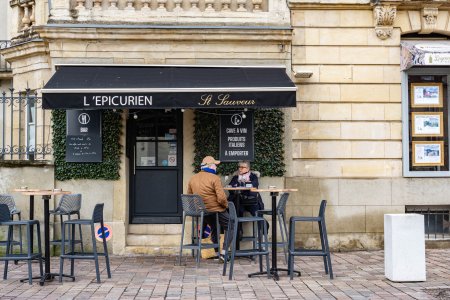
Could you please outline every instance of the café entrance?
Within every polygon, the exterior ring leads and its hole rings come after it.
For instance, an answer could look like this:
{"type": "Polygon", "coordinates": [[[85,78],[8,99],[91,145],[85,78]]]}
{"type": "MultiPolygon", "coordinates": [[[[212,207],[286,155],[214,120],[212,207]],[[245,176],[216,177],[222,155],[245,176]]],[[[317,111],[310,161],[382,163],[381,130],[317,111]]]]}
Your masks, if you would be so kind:
{"type": "Polygon", "coordinates": [[[151,109],[149,110],[130,110],[127,128],[127,151],[130,163],[129,171],[130,185],[129,197],[130,201],[130,224],[160,224],[181,223],[182,209],[179,197],[182,192],[182,113],[178,110],[163,110],[151,109]]]}

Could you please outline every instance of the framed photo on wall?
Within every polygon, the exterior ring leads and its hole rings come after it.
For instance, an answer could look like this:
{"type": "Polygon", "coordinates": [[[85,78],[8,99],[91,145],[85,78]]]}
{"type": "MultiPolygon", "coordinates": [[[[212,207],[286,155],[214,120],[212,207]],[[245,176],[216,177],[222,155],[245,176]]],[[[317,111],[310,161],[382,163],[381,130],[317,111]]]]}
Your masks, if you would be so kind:
{"type": "Polygon", "coordinates": [[[411,96],[410,94],[411,102],[411,107],[443,107],[443,88],[442,83],[411,83],[411,96]]]}
{"type": "Polygon", "coordinates": [[[444,166],[444,157],[443,153],[444,147],[444,141],[412,141],[412,150],[413,154],[412,161],[413,166],[444,166]]]}
{"type": "Polygon", "coordinates": [[[436,136],[443,137],[443,112],[411,112],[412,130],[412,137],[429,136],[436,136]]]}

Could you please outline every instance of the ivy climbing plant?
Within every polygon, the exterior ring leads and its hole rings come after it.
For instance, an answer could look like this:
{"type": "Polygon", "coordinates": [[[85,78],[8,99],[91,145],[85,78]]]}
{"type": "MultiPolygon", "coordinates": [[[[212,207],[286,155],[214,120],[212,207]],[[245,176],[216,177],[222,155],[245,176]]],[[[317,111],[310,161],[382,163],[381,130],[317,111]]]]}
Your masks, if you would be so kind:
{"type": "MultiPolygon", "coordinates": [[[[251,168],[260,172],[262,176],[269,176],[282,177],[285,171],[283,135],[284,133],[284,113],[276,109],[264,109],[254,111],[254,144],[255,158],[251,165],[251,168]]],[[[208,155],[212,155],[217,159],[219,156],[219,135],[220,111],[216,111],[206,114],[201,111],[195,111],[194,140],[195,154],[193,166],[196,172],[200,171],[200,165],[203,158],[208,155]]],[[[237,169],[237,164],[233,162],[224,162],[219,165],[217,170],[218,174],[227,175],[234,173],[237,169]]]]}
{"type": "Polygon", "coordinates": [[[62,181],[72,179],[96,179],[115,180],[119,179],[120,159],[120,152],[121,116],[120,112],[106,111],[102,111],[102,130],[103,158],[101,163],[73,163],[65,161],[66,145],[66,114],[65,110],[52,110],[53,150],[55,169],[55,178],[62,181]]]}

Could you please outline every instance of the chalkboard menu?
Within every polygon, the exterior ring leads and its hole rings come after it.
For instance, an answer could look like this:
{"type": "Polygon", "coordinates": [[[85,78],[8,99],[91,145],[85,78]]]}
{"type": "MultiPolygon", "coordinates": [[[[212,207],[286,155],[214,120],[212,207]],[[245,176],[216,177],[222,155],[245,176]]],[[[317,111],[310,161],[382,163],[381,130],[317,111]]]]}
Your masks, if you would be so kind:
{"type": "Polygon", "coordinates": [[[66,137],[66,162],[102,162],[102,144],[101,121],[101,112],[97,110],[66,110],[66,124],[67,128],[66,137]]]}
{"type": "Polygon", "coordinates": [[[254,145],[253,122],[253,112],[244,112],[246,113],[238,112],[230,112],[230,114],[222,115],[220,121],[220,150],[219,159],[222,161],[226,161],[230,162],[244,160],[254,161],[254,145]]]}

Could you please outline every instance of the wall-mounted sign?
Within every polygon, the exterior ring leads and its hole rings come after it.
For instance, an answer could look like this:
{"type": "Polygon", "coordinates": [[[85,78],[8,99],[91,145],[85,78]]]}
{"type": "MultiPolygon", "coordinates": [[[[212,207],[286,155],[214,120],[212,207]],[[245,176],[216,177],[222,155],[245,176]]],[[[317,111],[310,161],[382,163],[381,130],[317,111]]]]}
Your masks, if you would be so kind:
{"type": "Polygon", "coordinates": [[[92,110],[66,110],[66,126],[67,130],[66,135],[66,162],[102,162],[102,145],[101,122],[101,112],[92,110]]]}
{"type": "Polygon", "coordinates": [[[240,112],[230,112],[230,114],[224,115],[221,116],[220,127],[220,149],[219,160],[224,161],[234,161],[245,160],[254,161],[254,145],[253,122],[253,112],[245,112],[245,115],[240,112]]]}

